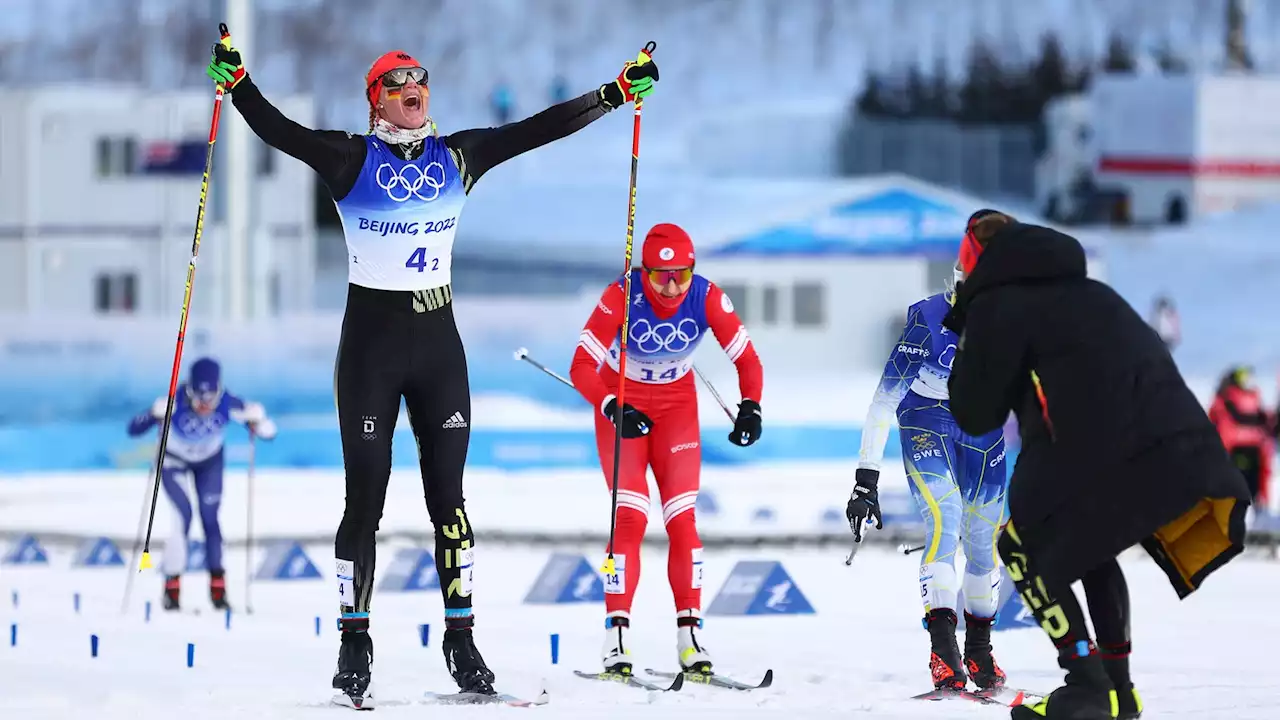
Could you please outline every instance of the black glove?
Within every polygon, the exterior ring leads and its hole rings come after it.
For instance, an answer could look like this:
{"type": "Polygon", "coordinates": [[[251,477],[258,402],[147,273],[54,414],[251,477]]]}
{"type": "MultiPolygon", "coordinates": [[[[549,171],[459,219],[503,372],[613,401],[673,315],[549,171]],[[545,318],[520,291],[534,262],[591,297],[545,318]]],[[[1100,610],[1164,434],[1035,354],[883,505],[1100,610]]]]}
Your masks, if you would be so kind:
{"type": "MultiPolygon", "coordinates": [[[[652,430],[652,421],[644,414],[627,403],[622,406],[621,430],[623,439],[633,439],[645,436],[652,430]]],[[[610,398],[603,408],[603,414],[617,426],[616,412],[617,408],[617,398],[610,398]]]]}
{"type": "Polygon", "coordinates": [[[855,473],[855,485],[846,509],[846,514],[856,542],[861,542],[863,529],[863,523],[875,518],[877,530],[883,528],[877,490],[879,471],[871,469],[858,468],[855,473]]]}
{"type": "Polygon", "coordinates": [[[758,402],[745,398],[739,405],[739,411],[733,429],[728,437],[731,443],[744,447],[752,445],[760,436],[762,432],[761,406],[758,402]]]}
{"type": "Polygon", "coordinates": [[[960,302],[958,298],[950,309],[945,315],[942,321],[942,325],[957,335],[962,335],[966,322],[966,318],[965,305],[960,302]]]}

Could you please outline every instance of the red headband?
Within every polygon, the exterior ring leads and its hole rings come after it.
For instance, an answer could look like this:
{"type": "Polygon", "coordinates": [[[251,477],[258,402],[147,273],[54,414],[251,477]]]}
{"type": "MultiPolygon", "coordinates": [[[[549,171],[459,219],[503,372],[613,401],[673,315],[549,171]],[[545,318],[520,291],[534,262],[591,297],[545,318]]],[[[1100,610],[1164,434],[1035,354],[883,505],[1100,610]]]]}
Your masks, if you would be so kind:
{"type": "Polygon", "coordinates": [[[966,276],[971,274],[984,248],[975,235],[973,230],[977,223],[984,218],[998,213],[993,210],[981,210],[970,216],[961,245],[959,255],[959,264],[966,276]]]}

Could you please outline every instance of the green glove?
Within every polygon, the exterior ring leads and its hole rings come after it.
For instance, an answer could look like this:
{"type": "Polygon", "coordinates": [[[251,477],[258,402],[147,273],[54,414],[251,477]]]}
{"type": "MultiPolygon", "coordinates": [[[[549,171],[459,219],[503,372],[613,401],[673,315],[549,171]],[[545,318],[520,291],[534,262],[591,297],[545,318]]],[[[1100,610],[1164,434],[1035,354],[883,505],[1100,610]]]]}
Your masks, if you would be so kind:
{"type": "Polygon", "coordinates": [[[239,51],[233,48],[227,47],[219,43],[213,46],[213,54],[210,62],[206,69],[206,74],[228,93],[244,78],[246,73],[239,51]]]}
{"type": "Polygon", "coordinates": [[[636,62],[628,62],[615,81],[600,86],[600,96],[605,105],[612,109],[634,100],[647,98],[654,90],[654,84],[659,78],[658,68],[650,55],[642,52],[636,62]]]}

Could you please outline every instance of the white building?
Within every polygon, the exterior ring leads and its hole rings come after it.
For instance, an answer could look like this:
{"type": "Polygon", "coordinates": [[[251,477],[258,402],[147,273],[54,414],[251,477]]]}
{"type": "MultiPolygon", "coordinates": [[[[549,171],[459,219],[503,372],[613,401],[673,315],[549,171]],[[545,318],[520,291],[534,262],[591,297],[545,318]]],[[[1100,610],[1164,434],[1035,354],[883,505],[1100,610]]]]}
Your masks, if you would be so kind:
{"type": "MultiPolygon", "coordinates": [[[[10,90],[0,95],[0,313],[82,315],[93,313],[174,314],[181,308],[192,244],[213,102],[213,90],[161,94],[133,87],[68,87],[10,90]]],[[[263,315],[302,310],[311,306],[314,274],[314,175],[305,165],[265,147],[254,135],[250,140],[257,176],[250,193],[257,230],[248,242],[249,264],[265,292],[263,315]]],[[[223,315],[227,303],[225,207],[228,127],[243,124],[228,95],[224,104],[193,295],[193,314],[223,315]]],[[[287,116],[306,126],[314,116],[312,101],[302,97],[276,97],[271,100],[287,116]]]]}

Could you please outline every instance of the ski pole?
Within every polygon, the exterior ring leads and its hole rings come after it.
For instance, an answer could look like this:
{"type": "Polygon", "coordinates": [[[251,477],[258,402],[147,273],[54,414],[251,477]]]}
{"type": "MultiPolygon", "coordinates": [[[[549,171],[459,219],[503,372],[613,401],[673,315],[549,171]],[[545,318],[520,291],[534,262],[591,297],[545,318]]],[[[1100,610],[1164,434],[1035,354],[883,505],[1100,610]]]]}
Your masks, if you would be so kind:
{"type": "Polygon", "coordinates": [[[905,543],[898,546],[898,550],[905,555],[909,555],[926,549],[924,545],[916,546],[909,546],[905,543]]]}
{"type": "Polygon", "coordinates": [[[249,449],[247,479],[246,526],[247,532],[245,558],[246,575],[245,586],[245,603],[246,613],[252,614],[251,587],[253,579],[252,561],[253,557],[253,518],[255,463],[255,440],[256,434],[251,427],[249,433],[249,449]]]}
{"type": "MultiPolygon", "coordinates": [[[[172,368],[165,415],[162,423],[155,467],[155,477],[145,538],[138,572],[153,567],[150,555],[150,544],[161,479],[162,467],[174,409],[180,368],[191,301],[196,264],[201,240],[210,178],[223,98],[225,90],[221,84],[216,83],[210,130],[200,192],[190,261],[188,266],[183,303],[172,368]]],[[[231,48],[231,39],[228,27],[224,23],[219,25],[220,43],[227,48],[231,48]]]]}
{"type": "MultiPolygon", "coordinates": [[[[618,392],[615,401],[614,423],[615,427],[614,452],[611,485],[611,514],[607,557],[602,569],[607,578],[617,575],[613,546],[615,538],[621,452],[624,400],[626,383],[627,341],[629,330],[629,311],[631,303],[625,302],[623,312],[620,340],[618,392]]],[[[634,108],[626,238],[624,258],[624,298],[631,298],[631,278],[638,168],[638,161],[643,97],[634,97],[634,108]]],[[[656,43],[650,40],[639,54],[636,64],[642,65],[650,61],[651,55],[656,49],[656,43]]]]}
{"type": "MultiPolygon", "coordinates": [[[[538,361],[530,357],[527,349],[522,347],[515,351],[514,356],[516,360],[526,362],[570,388],[575,387],[570,380],[565,378],[538,361]]],[[[694,371],[711,392],[732,423],[736,421],[734,417],[709,380],[694,366],[694,371]]]]}
{"type": "MultiPolygon", "coordinates": [[[[138,556],[142,546],[142,539],[148,512],[148,497],[151,493],[150,488],[145,487],[139,510],[139,517],[134,541],[132,546],[129,567],[134,567],[139,561],[138,556]]],[[[132,590],[135,573],[126,572],[126,582],[121,609],[122,614],[127,613],[132,590]]],[[[147,476],[151,477],[150,467],[147,476]]]]}
{"type": "Polygon", "coordinates": [[[558,374],[539,362],[529,357],[527,349],[522,347],[515,351],[514,356],[516,360],[527,362],[570,388],[575,388],[571,381],[558,374]]]}
{"type": "Polygon", "coordinates": [[[736,418],[709,380],[705,377],[697,367],[693,365],[693,369],[698,378],[704,383],[731,422],[736,424],[736,418]]]}

